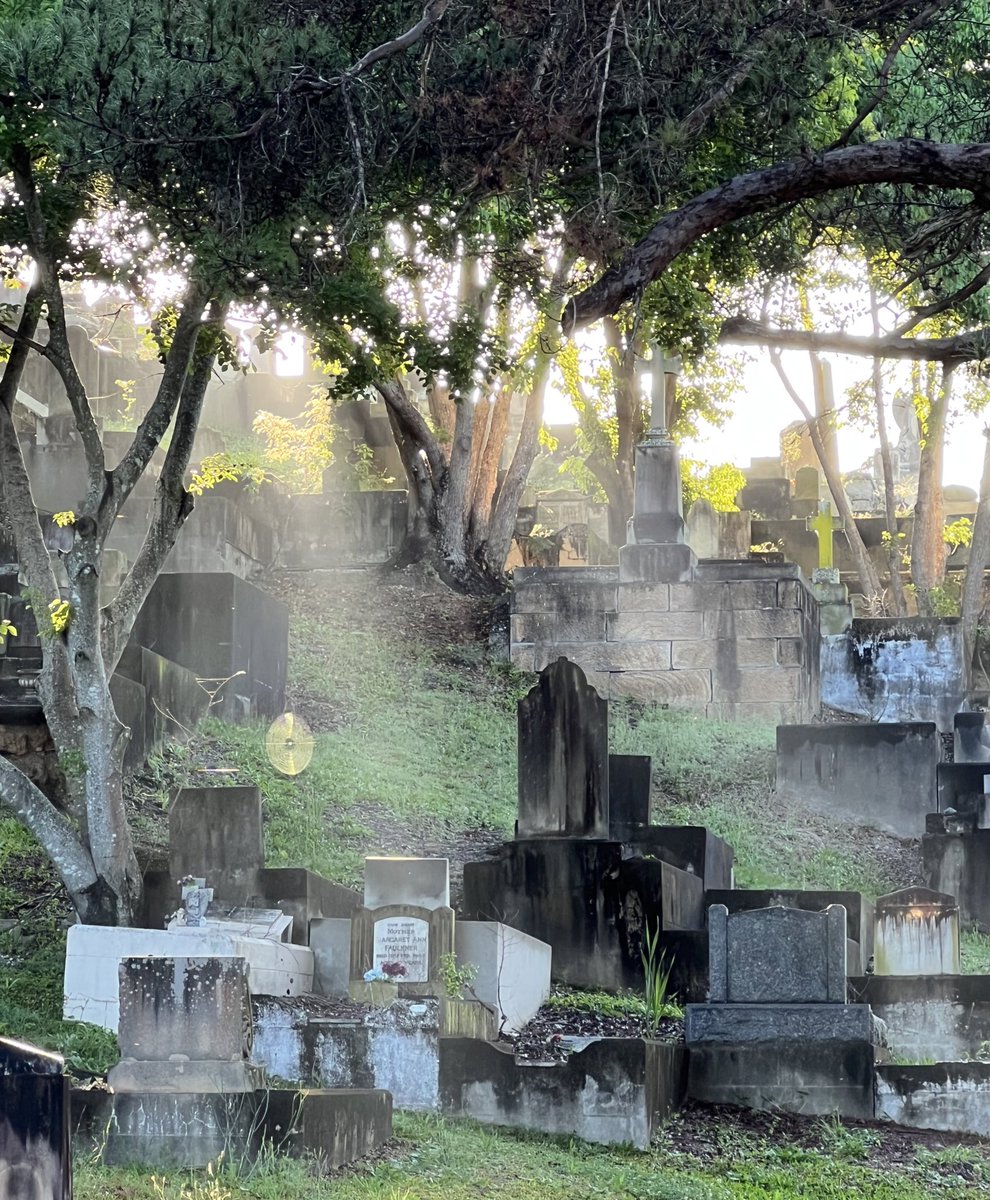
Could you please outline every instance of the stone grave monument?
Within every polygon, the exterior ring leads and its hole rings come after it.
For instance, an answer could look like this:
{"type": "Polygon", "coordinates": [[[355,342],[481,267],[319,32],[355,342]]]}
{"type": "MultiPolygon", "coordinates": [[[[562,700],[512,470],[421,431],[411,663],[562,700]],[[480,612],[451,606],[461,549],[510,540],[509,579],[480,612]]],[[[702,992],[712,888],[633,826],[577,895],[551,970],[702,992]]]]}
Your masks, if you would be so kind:
{"type": "Polygon", "coordinates": [[[731,913],[721,904],[709,908],[710,1001],[685,1007],[685,1037],[689,1052],[689,1096],[706,1103],[731,1103],[753,1108],[777,1108],[802,1113],[871,1118],[873,1113],[873,1021],[868,1004],[847,1004],[846,911],[838,904],[820,913],[777,907],[731,913]]]}
{"type": "MultiPolygon", "coordinates": [[[[516,668],[539,672],[562,656],[579,665],[603,698],[625,697],[689,708],[719,719],[755,718],[796,721],[809,719],[819,708],[819,607],[796,564],[759,562],[749,558],[749,529],[744,518],[735,534],[746,536],[745,561],[714,558],[700,561],[685,536],[678,454],[655,407],[651,431],[636,451],[634,513],[617,568],[531,568],[515,571],[510,624],[511,659],[516,668]]],[[[789,490],[788,479],[772,480],[789,490]]]]}
{"type": "Polygon", "coordinates": [[[442,999],[441,1031],[453,1020],[469,1022],[480,1033],[489,1028],[488,1013],[498,1014],[493,1028],[514,1031],[531,1019],[550,992],[550,947],[523,932],[499,921],[464,921],[456,918],[449,904],[449,860],[400,857],[372,857],[365,860],[364,904],[350,920],[329,918],[312,920],[309,939],[315,956],[315,991],[324,996],[384,1005],[397,998],[420,999],[427,997],[442,999]],[[451,1005],[442,976],[444,960],[468,969],[472,976],[465,1000],[486,1010],[473,1023],[470,1004],[451,1005]]]}
{"type": "Polygon", "coordinates": [[[608,709],[577,665],[562,657],[543,671],[537,684],[518,704],[518,815],[516,839],[503,846],[496,857],[464,865],[464,917],[476,920],[511,920],[512,925],[553,946],[553,977],[562,983],[610,989],[642,986],[641,936],[645,925],[665,933],[703,930],[705,884],[731,886],[732,849],[703,829],[673,830],[649,825],[650,761],[639,756],[608,756],[608,709]]]}
{"type": "Polygon", "coordinates": [[[108,1164],[143,1163],[156,1166],[202,1167],[222,1154],[238,1162],[248,1153],[255,1112],[254,1096],[263,1083],[263,1071],[251,1061],[251,1024],[247,961],[242,958],[135,958],[124,959],[119,968],[120,1012],[118,1031],[122,1060],[108,1072],[108,1083],[115,1097],[103,1160],[108,1164]]]}
{"type": "Polygon", "coordinates": [[[960,950],[959,909],[954,897],[924,888],[912,887],[881,897],[876,901],[875,960],[875,973],[879,975],[905,976],[958,975],[962,972],[960,950]]]}
{"type": "Polygon", "coordinates": [[[366,860],[365,905],[352,917],[350,936],[350,995],[357,1000],[372,1000],[376,983],[390,983],[398,996],[437,996],[442,994],[441,959],[454,953],[454,913],[449,904],[449,864],[447,859],[373,858],[366,860]]]}
{"type": "Polygon", "coordinates": [[[213,891],[200,879],[182,886],[184,902],[165,929],[149,929],[74,925],[68,930],[64,984],[64,1013],[67,1019],[84,1020],[112,1030],[118,1029],[118,974],[121,962],[136,955],[160,955],[163,960],[236,956],[248,962],[253,993],[295,997],[313,991],[314,959],[311,948],[289,941],[295,919],[280,909],[260,909],[222,904],[209,899],[213,891]]]}
{"type": "Polygon", "coordinates": [[[301,1003],[260,998],[255,1007],[257,1030],[256,1052],[274,1074],[330,1087],[378,1087],[390,1090],[398,1107],[433,1112],[440,1106],[440,1067],[443,1043],[454,1037],[474,1047],[521,1028],[535,1015],[550,991],[551,947],[499,921],[460,921],[449,904],[449,862],[445,859],[377,857],[366,859],[364,902],[351,919],[319,918],[311,921],[310,942],[316,962],[316,996],[301,1003]]]}
{"type": "Polygon", "coordinates": [[[270,1085],[263,1068],[251,1058],[254,1032],[247,962],[241,957],[131,957],[120,963],[120,1022],[117,1034],[123,1058],[108,1074],[109,1091],[83,1091],[78,1107],[80,1137],[90,1137],[108,1165],[142,1165],[160,1169],[200,1168],[221,1159],[234,1166],[250,1162],[265,1144],[285,1153],[315,1152],[336,1167],[372,1151],[391,1136],[391,1097],[383,1090],[298,1090],[270,1085]]]}
{"type": "Polygon", "coordinates": [[[65,1077],[61,1058],[27,1044],[0,1037],[0,1195],[6,1200],[71,1200],[72,1192],[69,1130],[70,1110],[68,1081],[65,1077]]]}
{"type": "Polygon", "coordinates": [[[350,916],[360,901],[355,892],[302,868],[265,866],[261,793],[257,787],[208,787],[178,789],[169,808],[169,870],[146,871],[142,924],[149,928],[163,928],[176,907],[175,890],[178,880],[202,878],[212,888],[218,904],[278,909],[295,918],[292,936],[297,943],[305,944],[310,918],[321,916],[350,916]]]}

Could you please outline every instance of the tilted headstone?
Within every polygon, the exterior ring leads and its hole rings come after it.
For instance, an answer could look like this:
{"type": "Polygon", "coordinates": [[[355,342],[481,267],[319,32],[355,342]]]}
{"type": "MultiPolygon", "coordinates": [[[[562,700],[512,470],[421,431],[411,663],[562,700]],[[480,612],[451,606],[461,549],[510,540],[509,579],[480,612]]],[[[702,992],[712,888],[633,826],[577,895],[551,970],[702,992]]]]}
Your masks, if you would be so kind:
{"type": "Polygon", "coordinates": [[[579,666],[562,657],[543,669],[536,685],[518,704],[518,838],[561,837],[609,838],[608,702],[600,697],[579,666]]]}
{"type": "Polygon", "coordinates": [[[27,1044],[0,1038],[0,1196],[5,1200],[70,1200],[72,1194],[71,1177],[69,1087],[61,1058],[27,1044]]]}
{"type": "Polygon", "coordinates": [[[913,886],[877,899],[875,911],[875,973],[879,975],[913,976],[961,973],[959,926],[959,908],[953,896],[913,886]]]}
{"type": "Polygon", "coordinates": [[[831,905],[821,914],[780,906],[730,913],[723,904],[709,907],[710,1002],[754,1004],[847,1003],[846,910],[842,905],[831,905]]]}

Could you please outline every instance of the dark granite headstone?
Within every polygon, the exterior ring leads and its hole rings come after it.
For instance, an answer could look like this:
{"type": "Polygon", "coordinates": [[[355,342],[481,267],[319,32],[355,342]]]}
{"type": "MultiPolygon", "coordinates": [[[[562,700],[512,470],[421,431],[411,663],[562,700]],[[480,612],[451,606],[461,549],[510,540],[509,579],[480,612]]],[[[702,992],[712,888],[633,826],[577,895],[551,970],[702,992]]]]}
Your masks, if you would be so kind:
{"type": "Polygon", "coordinates": [[[609,834],[608,702],[600,697],[579,666],[562,657],[543,670],[535,687],[518,703],[518,838],[555,836],[607,838],[609,834]]]}
{"type": "Polygon", "coordinates": [[[823,914],[782,907],[773,907],[730,914],[723,905],[713,905],[709,911],[710,1001],[748,1004],[845,1003],[847,998],[846,941],[846,911],[841,905],[831,905],[823,914]]]}
{"type": "Polygon", "coordinates": [[[71,1196],[71,1165],[69,1131],[69,1090],[62,1059],[30,1045],[0,1038],[0,1196],[5,1200],[68,1200],[71,1196]]]}

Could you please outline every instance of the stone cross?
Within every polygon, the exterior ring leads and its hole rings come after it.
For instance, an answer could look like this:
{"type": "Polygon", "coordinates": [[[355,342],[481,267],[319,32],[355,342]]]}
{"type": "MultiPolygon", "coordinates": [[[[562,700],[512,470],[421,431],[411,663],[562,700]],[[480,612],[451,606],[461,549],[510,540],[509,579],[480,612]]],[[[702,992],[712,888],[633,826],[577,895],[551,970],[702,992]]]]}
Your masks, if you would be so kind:
{"type": "Polygon", "coordinates": [[[667,426],[667,420],[672,402],[676,395],[676,380],[681,368],[680,358],[667,355],[662,347],[654,343],[650,360],[651,386],[651,411],[649,431],[647,437],[648,441],[666,441],[669,437],[667,426]]]}
{"type": "Polygon", "coordinates": [[[806,528],[816,534],[818,542],[819,556],[819,569],[829,570],[833,569],[833,532],[844,529],[844,523],[841,517],[832,515],[830,503],[826,500],[819,503],[819,511],[815,516],[806,518],[806,528]]]}

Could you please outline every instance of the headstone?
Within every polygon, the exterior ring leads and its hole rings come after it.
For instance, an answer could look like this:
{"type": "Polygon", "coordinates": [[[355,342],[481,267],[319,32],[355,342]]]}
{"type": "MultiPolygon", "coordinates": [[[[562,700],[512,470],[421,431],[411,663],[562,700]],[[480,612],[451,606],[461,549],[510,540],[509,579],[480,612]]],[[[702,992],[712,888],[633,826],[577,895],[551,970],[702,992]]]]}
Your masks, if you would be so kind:
{"type": "Polygon", "coordinates": [[[698,498],[692,505],[686,518],[686,540],[699,558],[720,558],[720,538],[719,515],[707,498],[698,498]]]}
{"type": "Polygon", "coordinates": [[[430,909],[449,906],[449,860],[408,857],[369,857],[365,861],[364,905],[368,908],[376,908],[386,905],[410,905],[430,909]]]}
{"type": "Polygon", "coordinates": [[[851,507],[855,513],[872,513],[876,507],[876,489],[873,479],[866,475],[857,474],[849,477],[845,480],[845,489],[847,498],[851,507]]]}
{"type": "Polygon", "coordinates": [[[847,977],[846,912],[842,905],[830,905],[822,914],[777,906],[729,914],[725,905],[712,905],[709,910],[710,1001],[749,1004],[813,1004],[846,1002],[847,977]]]}
{"type": "Polygon", "coordinates": [[[353,998],[374,1001],[383,984],[393,984],[401,996],[443,995],[440,968],[441,958],[454,952],[454,913],[449,904],[449,861],[444,859],[380,857],[366,859],[365,904],[352,918],[350,933],[349,991],[353,998]]]}
{"type": "Polygon", "coordinates": [[[122,1060],[108,1072],[108,1082],[117,1093],[251,1093],[259,1085],[258,1070],[248,1061],[251,1047],[251,1014],[247,960],[238,957],[220,958],[141,957],[123,959],[119,969],[119,1013],[118,1037],[122,1060]]]}
{"type": "Polygon", "coordinates": [[[962,712],[954,714],[954,746],[953,761],[957,763],[990,762],[990,731],[986,728],[984,712],[962,712]]]}
{"type": "Polygon", "coordinates": [[[953,896],[914,886],[879,898],[876,902],[875,971],[877,975],[915,976],[948,974],[957,975],[961,973],[959,929],[959,909],[953,896]]]}
{"type": "Polygon", "coordinates": [[[28,1044],[0,1038],[0,1196],[5,1200],[72,1200],[69,1127],[69,1084],[64,1074],[62,1059],[28,1044]]]}
{"type": "Polygon", "coordinates": [[[650,822],[651,784],[652,780],[652,757],[647,755],[614,755],[609,755],[609,798],[610,836],[623,841],[628,834],[646,829],[650,822]]]}
{"type": "Polygon", "coordinates": [[[789,479],[782,477],[777,478],[751,478],[737,495],[736,502],[739,508],[750,512],[768,520],[788,520],[791,516],[791,484],[789,479]]]}
{"type": "Polygon", "coordinates": [[[179,789],[169,809],[169,868],[173,879],[208,877],[222,896],[221,882],[225,877],[242,878],[264,867],[264,854],[261,793],[257,787],[206,787],[179,789]]]}
{"type": "Polygon", "coordinates": [[[518,704],[518,838],[558,836],[607,839],[609,829],[608,704],[588,682],[581,668],[563,657],[542,670],[538,682],[518,704]]]}
{"type": "Polygon", "coordinates": [[[796,471],[795,478],[794,499],[802,501],[813,501],[816,508],[820,500],[820,478],[818,470],[812,466],[802,466],[796,471]]]}

